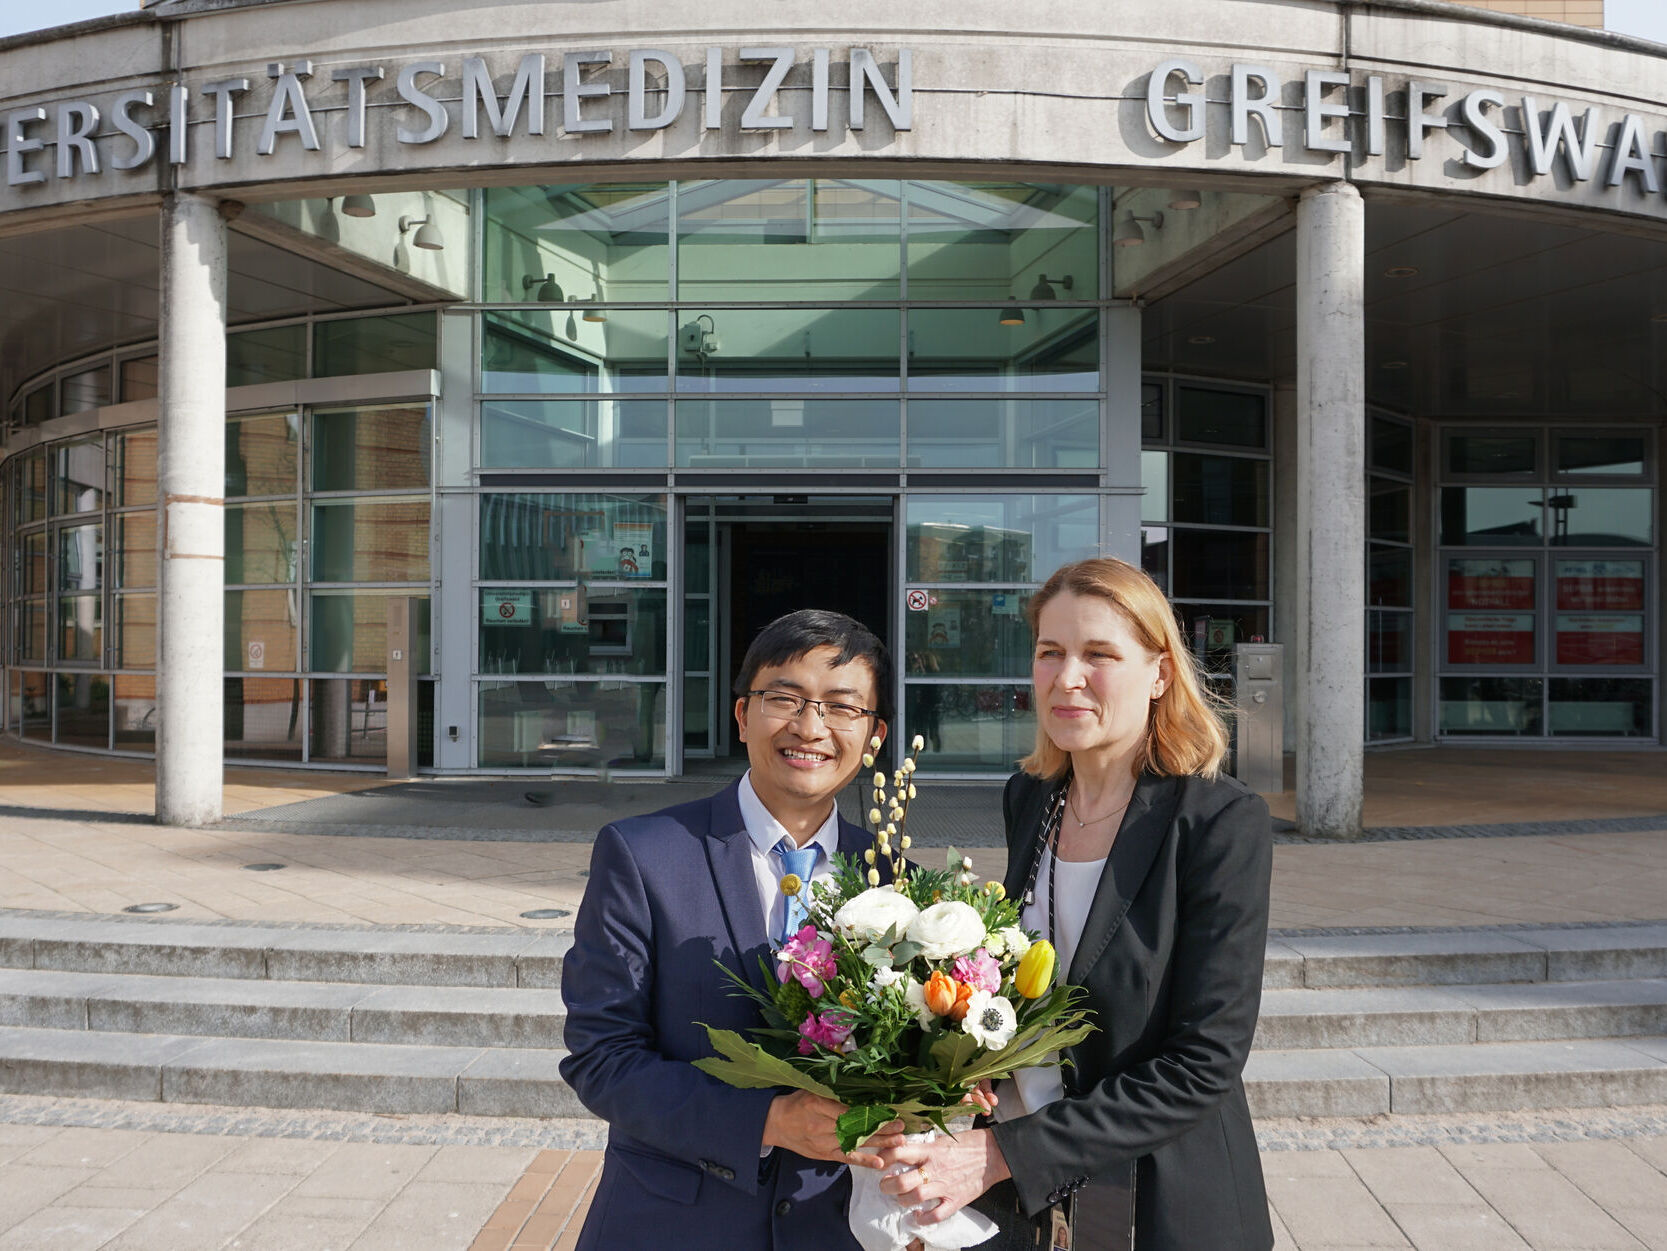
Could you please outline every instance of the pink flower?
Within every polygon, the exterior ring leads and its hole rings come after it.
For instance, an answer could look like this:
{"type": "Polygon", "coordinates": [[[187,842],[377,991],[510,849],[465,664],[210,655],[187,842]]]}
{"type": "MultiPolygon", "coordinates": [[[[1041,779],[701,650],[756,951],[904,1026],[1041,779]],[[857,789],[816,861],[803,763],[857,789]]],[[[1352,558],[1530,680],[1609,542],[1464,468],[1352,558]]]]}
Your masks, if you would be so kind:
{"type": "Polygon", "coordinates": [[[821,997],[826,989],[825,982],[835,975],[836,965],[830,942],[820,938],[813,924],[808,923],[786,942],[777,954],[780,980],[784,982],[795,977],[813,999],[821,997]]]}
{"type": "Polygon", "coordinates": [[[809,1014],[799,1027],[800,1039],[797,1052],[802,1055],[811,1054],[818,1045],[834,1051],[845,1051],[850,1049],[848,1045],[855,1018],[849,1013],[839,1009],[830,1009],[819,1014],[815,1013],[809,1014]]]}
{"type": "Polygon", "coordinates": [[[999,962],[981,947],[971,955],[957,958],[954,963],[952,975],[956,981],[993,994],[1000,990],[1001,976],[999,962]]]}

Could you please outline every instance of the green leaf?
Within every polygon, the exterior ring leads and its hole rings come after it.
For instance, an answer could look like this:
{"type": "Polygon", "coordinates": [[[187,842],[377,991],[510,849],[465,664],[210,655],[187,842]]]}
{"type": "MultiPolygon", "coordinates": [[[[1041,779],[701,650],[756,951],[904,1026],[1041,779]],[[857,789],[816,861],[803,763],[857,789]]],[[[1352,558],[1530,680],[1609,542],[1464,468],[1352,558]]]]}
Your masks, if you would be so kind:
{"type": "Polygon", "coordinates": [[[853,1107],[839,1117],[836,1123],[839,1145],[842,1151],[849,1152],[866,1142],[879,1129],[897,1118],[897,1110],[887,1105],[874,1104],[857,1107],[853,1107]]]}
{"type": "Polygon", "coordinates": [[[891,967],[894,958],[893,952],[883,945],[870,945],[862,953],[862,959],[867,963],[878,968],[891,967]]]}
{"type": "Polygon", "coordinates": [[[918,942],[905,941],[896,944],[891,950],[891,958],[898,966],[905,965],[920,955],[923,948],[918,942]]]}
{"type": "Polygon", "coordinates": [[[696,1067],[727,1084],[745,1089],[754,1089],[784,1086],[804,1090],[837,1101],[838,1097],[830,1087],[814,1079],[787,1061],[772,1055],[734,1032],[703,1025],[718,1056],[702,1058],[693,1062],[696,1067]]]}
{"type": "Polygon", "coordinates": [[[931,1046],[930,1055],[946,1082],[952,1084],[959,1082],[961,1070],[971,1062],[980,1048],[980,1044],[969,1035],[959,1030],[949,1030],[931,1046]]]}

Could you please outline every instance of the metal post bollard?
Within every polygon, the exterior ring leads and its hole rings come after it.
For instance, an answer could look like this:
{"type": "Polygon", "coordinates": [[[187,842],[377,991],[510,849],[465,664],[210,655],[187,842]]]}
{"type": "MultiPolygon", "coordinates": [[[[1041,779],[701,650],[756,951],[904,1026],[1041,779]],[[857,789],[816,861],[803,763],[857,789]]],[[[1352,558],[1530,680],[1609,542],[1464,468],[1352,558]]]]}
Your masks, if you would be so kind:
{"type": "Polygon", "coordinates": [[[1283,645],[1252,643],[1234,645],[1233,656],[1236,752],[1234,775],[1257,793],[1277,793],[1284,790],[1283,748],[1283,645]]]}
{"type": "Polygon", "coordinates": [[[386,743],[388,776],[396,778],[412,778],[418,775],[418,717],[417,676],[420,665],[414,651],[417,640],[417,598],[397,595],[388,601],[387,634],[387,662],[386,743]]]}

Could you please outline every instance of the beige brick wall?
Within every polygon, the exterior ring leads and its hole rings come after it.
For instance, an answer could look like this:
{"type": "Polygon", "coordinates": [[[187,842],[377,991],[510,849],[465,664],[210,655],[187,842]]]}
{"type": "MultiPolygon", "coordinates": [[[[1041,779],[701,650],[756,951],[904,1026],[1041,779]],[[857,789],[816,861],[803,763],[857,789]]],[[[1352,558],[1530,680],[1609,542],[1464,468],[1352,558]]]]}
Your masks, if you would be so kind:
{"type": "Polygon", "coordinates": [[[1492,11],[1566,22],[1573,25],[1600,29],[1604,27],[1604,0],[1454,0],[1454,2],[1492,11]]]}

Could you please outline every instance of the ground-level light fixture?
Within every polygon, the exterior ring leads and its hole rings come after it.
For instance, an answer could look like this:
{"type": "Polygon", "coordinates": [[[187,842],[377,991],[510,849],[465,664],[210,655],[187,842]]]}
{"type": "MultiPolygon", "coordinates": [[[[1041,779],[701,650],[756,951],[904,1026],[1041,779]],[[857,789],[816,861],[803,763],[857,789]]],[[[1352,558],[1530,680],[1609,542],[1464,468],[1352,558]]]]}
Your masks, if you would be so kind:
{"type": "Polygon", "coordinates": [[[1418,275],[1420,271],[1416,267],[1404,265],[1398,265],[1387,268],[1384,272],[1385,278],[1400,279],[1410,278],[1418,275]]]}
{"type": "Polygon", "coordinates": [[[402,237],[414,229],[415,233],[412,242],[417,248],[436,251],[444,249],[444,241],[431,216],[417,218],[406,215],[399,219],[399,230],[402,237]]]}
{"type": "Polygon", "coordinates": [[[372,196],[365,194],[354,194],[341,197],[340,212],[347,216],[359,218],[370,218],[376,216],[376,205],[372,196]]]}

